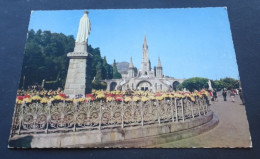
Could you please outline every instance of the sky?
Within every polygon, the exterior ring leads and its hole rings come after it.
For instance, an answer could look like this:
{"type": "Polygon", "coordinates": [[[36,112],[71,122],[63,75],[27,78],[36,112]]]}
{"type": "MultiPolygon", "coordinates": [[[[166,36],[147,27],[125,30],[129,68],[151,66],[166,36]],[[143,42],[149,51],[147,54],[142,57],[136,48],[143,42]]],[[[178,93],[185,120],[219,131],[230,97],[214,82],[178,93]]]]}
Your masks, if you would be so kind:
{"type": "MultiPolygon", "coordinates": [[[[125,9],[89,10],[89,17],[91,24],[91,31],[88,40],[88,44],[95,48],[99,46],[101,53],[101,57],[106,56],[108,63],[112,64],[114,59],[118,62],[129,62],[132,56],[134,66],[140,69],[142,57],[142,47],[145,34],[147,40],[149,51],[149,56],[152,68],[157,65],[159,56],[162,64],[164,75],[179,78],[204,77],[214,80],[227,77],[238,79],[238,70],[228,17],[226,8],[222,7],[214,8],[193,8],[171,9],[125,9]]],[[[36,30],[40,29],[44,31],[47,30],[58,33],[62,33],[66,35],[73,35],[76,39],[80,18],[84,15],[84,10],[61,10],[57,11],[33,11],[31,15],[29,26],[29,30],[32,29],[36,30]]]]}

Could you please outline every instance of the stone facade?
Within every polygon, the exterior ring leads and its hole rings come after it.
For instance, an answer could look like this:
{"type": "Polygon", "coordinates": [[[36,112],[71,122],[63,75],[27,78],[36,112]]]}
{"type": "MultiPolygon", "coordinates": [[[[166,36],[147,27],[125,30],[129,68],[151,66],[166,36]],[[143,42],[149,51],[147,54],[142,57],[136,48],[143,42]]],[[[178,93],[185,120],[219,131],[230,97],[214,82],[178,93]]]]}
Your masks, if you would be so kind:
{"type": "Polygon", "coordinates": [[[86,42],[78,43],[76,41],[75,45],[74,52],[68,53],[67,55],[70,59],[68,71],[66,81],[64,92],[67,95],[72,98],[79,94],[84,95],[86,91],[86,85],[87,65],[87,59],[88,55],[86,46],[86,42]]]}
{"type": "Polygon", "coordinates": [[[158,63],[156,68],[155,71],[151,68],[151,63],[149,59],[148,47],[146,37],[144,37],[143,50],[143,55],[141,64],[141,68],[135,76],[134,70],[134,66],[131,58],[129,66],[128,73],[126,74],[122,74],[122,79],[103,80],[107,83],[107,91],[120,90],[141,90],[146,91],[146,90],[154,92],[161,91],[171,91],[176,89],[176,85],[183,82],[185,80],[183,79],[176,79],[171,77],[167,77],[163,75],[163,68],[159,57],[158,59],[158,63]]]}

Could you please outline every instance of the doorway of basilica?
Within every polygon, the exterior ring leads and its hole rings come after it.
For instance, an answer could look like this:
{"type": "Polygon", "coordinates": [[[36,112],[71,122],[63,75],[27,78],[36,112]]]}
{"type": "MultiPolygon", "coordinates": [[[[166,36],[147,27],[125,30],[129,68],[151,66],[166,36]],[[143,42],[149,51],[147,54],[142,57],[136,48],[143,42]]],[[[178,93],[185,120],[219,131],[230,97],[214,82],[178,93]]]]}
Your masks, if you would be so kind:
{"type": "Polygon", "coordinates": [[[142,81],[138,83],[137,86],[137,90],[146,91],[152,90],[152,84],[150,82],[146,81],[142,81]]]}

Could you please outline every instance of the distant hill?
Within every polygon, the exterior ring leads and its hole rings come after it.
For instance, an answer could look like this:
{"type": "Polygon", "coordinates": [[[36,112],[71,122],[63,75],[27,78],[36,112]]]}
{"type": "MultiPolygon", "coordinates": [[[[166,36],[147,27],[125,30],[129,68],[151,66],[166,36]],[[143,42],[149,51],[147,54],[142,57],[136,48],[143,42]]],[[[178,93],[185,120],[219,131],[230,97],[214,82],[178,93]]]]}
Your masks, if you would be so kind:
{"type": "Polygon", "coordinates": [[[116,62],[117,68],[119,73],[124,74],[126,74],[128,71],[129,63],[127,62],[118,62],[117,64],[116,62]]]}

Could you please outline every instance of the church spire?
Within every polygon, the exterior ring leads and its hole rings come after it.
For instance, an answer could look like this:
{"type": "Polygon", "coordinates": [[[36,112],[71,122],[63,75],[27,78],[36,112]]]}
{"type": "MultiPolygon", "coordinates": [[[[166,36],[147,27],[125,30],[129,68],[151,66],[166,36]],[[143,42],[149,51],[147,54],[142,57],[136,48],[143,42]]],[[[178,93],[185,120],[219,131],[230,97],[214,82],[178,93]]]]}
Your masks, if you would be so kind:
{"type": "Polygon", "coordinates": [[[133,67],[132,56],[130,60],[129,68],[133,68],[134,66],[133,67]]]}
{"type": "Polygon", "coordinates": [[[149,62],[148,48],[147,42],[146,39],[146,35],[144,36],[143,49],[143,62],[149,62]]]}
{"type": "Polygon", "coordinates": [[[148,48],[147,41],[146,40],[146,36],[145,34],[144,39],[143,48],[148,48]]]}
{"type": "Polygon", "coordinates": [[[160,57],[158,57],[158,62],[157,67],[162,67],[160,59],[160,57]]]}
{"type": "Polygon", "coordinates": [[[134,68],[132,60],[132,57],[131,57],[128,71],[128,76],[129,78],[133,78],[135,76],[134,72],[134,68]]]}
{"type": "Polygon", "coordinates": [[[161,69],[163,69],[161,64],[160,57],[158,57],[158,63],[156,69],[156,77],[161,78],[163,78],[163,70],[161,69]]]}

